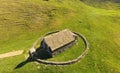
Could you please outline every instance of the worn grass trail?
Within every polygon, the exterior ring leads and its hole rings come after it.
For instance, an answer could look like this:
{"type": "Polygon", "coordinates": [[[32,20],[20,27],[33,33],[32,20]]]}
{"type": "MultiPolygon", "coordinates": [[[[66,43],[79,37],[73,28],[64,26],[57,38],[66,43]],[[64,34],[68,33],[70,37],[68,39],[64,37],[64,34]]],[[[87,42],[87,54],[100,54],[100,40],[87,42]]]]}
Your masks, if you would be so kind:
{"type": "Polygon", "coordinates": [[[23,53],[23,50],[17,50],[19,51],[14,51],[2,54],[0,54],[0,58],[5,58],[15,56],[19,55],[23,53]]]}

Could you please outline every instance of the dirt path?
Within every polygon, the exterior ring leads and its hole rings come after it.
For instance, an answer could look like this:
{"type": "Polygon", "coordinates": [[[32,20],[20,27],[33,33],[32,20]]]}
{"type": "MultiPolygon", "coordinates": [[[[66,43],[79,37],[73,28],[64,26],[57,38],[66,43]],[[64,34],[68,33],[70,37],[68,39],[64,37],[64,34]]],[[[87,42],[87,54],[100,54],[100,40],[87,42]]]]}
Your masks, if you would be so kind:
{"type": "Polygon", "coordinates": [[[23,50],[17,50],[19,51],[14,51],[2,54],[0,54],[0,58],[12,57],[13,56],[19,55],[23,53],[23,50]]]}

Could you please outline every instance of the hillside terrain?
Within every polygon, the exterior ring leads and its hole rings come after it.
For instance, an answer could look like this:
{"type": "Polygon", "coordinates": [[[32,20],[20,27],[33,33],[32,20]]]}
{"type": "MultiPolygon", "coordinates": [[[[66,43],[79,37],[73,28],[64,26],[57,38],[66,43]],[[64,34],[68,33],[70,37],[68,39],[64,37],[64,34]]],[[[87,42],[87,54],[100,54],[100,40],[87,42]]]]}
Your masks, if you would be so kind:
{"type": "Polygon", "coordinates": [[[92,6],[97,7],[95,8],[99,8],[110,9],[108,10],[113,9],[119,10],[120,8],[120,0],[80,0],[82,1],[86,4],[92,6]]]}
{"type": "MultiPolygon", "coordinates": [[[[53,73],[120,73],[120,0],[0,0],[0,54],[18,50],[24,50],[23,54],[18,56],[0,59],[0,73],[53,73]],[[58,30],[62,30],[67,28],[76,32],[81,33],[86,37],[89,43],[90,48],[88,53],[85,58],[84,58],[79,62],[75,64],[67,66],[52,66],[41,64],[37,64],[33,62],[30,62],[18,69],[14,69],[19,63],[25,60],[28,53],[29,48],[30,48],[36,39],[48,32],[58,30]]],[[[47,60],[58,61],[65,61],[73,59],[80,55],[83,52],[84,48],[83,42],[79,38],[79,42],[80,46],[76,44],[76,45],[65,51],[64,52],[57,55],[53,58],[47,60]]]]}

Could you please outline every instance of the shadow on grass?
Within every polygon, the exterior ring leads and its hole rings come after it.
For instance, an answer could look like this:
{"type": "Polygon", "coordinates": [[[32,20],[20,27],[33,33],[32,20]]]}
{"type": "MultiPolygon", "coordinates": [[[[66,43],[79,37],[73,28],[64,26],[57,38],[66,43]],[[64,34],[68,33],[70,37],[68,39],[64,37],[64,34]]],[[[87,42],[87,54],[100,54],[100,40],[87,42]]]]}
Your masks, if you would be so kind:
{"type": "Polygon", "coordinates": [[[29,56],[26,60],[18,64],[14,69],[17,69],[22,67],[28,63],[31,62],[36,61],[34,60],[30,57],[29,56]]]}
{"type": "Polygon", "coordinates": [[[35,60],[31,57],[36,57],[40,59],[45,60],[49,58],[52,58],[52,55],[51,50],[40,47],[38,47],[35,52],[29,52],[29,57],[24,61],[18,64],[14,69],[17,69],[22,67],[28,63],[30,62],[34,62],[35,60]]]}

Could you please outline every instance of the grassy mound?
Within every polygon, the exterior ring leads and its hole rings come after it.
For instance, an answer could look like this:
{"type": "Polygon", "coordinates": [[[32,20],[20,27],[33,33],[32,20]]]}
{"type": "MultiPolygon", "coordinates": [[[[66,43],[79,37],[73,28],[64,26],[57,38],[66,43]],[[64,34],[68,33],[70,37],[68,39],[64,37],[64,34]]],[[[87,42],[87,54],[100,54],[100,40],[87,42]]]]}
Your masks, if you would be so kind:
{"type": "MultiPolygon", "coordinates": [[[[119,40],[120,34],[120,13],[119,4],[115,2],[110,2],[112,6],[108,6],[111,8],[106,8],[105,4],[109,4],[105,2],[101,2],[104,3],[104,8],[100,8],[102,7],[97,6],[98,3],[94,3],[90,0],[86,2],[85,2],[78,0],[63,0],[65,1],[59,0],[47,0],[49,1],[43,0],[19,0],[21,1],[15,0],[0,0],[0,49],[0,53],[3,53],[8,52],[14,50],[18,50],[22,49],[25,50],[23,54],[19,56],[1,59],[0,60],[0,72],[3,73],[29,73],[33,72],[38,73],[119,73],[120,71],[120,61],[119,63],[120,58],[119,53],[120,55],[120,38],[119,40]],[[64,28],[69,28],[70,30],[78,32],[83,34],[88,40],[90,44],[90,49],[88,54],[81,62],[68,66],[61,66],[63,67],[55,66],[48,66],[41,64],[36,64],[32,62],[27,64],[24,66],[18,69],[14,70],[17,64],[24,60],[27,53],[33,42],[40,36],[50,31],[59,30],[66,29],[64,28]],[[85,3],[90,3],[91,2],[91,6],[85,3]],[[96,7],[92,5],[96,5],[97,7],[96,7]]],[[[77,57],[83,50],[84,46],[81,40],[80,43],[80,47],[76,44],[78,46],[74,46],[70,49],[58,55],[51,59],[50,60],[60,61],[64,61],[72,59],[77,57]]],[[[95,0],[94,2],[98,2],[99,1],[95,0]]]]}

